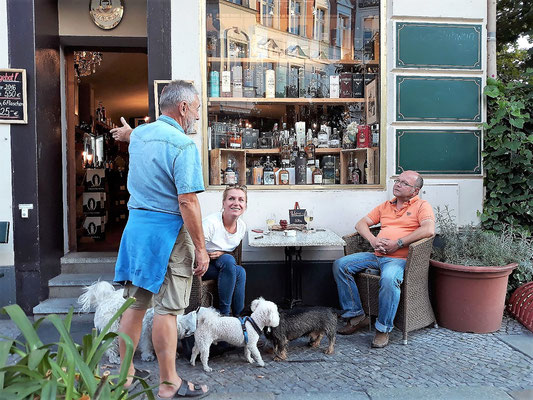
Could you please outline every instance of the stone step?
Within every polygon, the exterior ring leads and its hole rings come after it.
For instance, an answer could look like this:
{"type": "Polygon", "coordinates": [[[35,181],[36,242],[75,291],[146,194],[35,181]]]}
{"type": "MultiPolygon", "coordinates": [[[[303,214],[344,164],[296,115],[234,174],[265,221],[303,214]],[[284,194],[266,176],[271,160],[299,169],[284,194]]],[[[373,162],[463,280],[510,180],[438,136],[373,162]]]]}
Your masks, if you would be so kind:
{"type": "Polygon", "coordinates": [[[113,273],[117,257],[117,252],[71,252],[61,258],[61,269],[62,273],[71,274],[84,273],[113,273]]]}
{"type": "Polygon", "coordinates": [[[68,312],[72,306],[74,309],[74,317],[79,321],[92,321],[94,317],[94,309],[87,313],[80,313],[80,306],[77,301],[77,296],[72,298],[50,298],[42,302],[38,305],[33,308],[34,317],[39,318],[51,314],[57,314],[63,316],[68,313],[68,312]]]}
{"type": "MultiPolygon", "coordinates": [[[[78,298],[83,292],[84,287],[89,286],[98,281],[107,281],[112,283],[114,277],[114,273],[81,273],[67,274],[63,273],[49,280],[49,298],[78,298]]],[[[114,285],[117,287],[120,285],[114,285]]]]}

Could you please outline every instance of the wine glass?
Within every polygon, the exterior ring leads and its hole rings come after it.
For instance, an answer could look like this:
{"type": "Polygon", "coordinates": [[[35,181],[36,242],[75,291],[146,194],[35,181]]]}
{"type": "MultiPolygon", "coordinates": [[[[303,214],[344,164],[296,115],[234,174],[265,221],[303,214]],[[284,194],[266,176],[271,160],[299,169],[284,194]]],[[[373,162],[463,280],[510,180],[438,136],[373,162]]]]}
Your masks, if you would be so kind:
{"type": "Polygon", "coordinates": [[[271,231],[274,224],[275,224],[276,220],[275,214],[271,213],[267,215],[267,217],[266,222],[268,231],[271,231]]]}
{"type": "Polygon", "coordinates": [[[306,210],[306,211],[304,215],[304,219],[307,224],[307,230],[311,230],[310,224],[313,220],[313,211],[311,210],[306,210]]]}

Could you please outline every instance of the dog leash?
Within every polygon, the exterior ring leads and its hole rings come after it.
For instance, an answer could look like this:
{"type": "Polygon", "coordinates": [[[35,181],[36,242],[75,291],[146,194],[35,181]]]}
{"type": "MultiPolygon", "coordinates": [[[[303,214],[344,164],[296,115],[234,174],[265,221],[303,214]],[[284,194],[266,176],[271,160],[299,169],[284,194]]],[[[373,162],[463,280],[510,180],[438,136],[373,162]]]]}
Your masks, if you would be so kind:
{"type": "Polygon", "coordinates": [[[248,344],[248,334],[247,329],[245,325],[246,322],[250,322],[253,327],[260,337],[262,333],[258,326],[252,318],[248,316],[244,316],[246,317],[238,317],[239,320],[242,328],[245,341],[245,344],[248,344]]]}

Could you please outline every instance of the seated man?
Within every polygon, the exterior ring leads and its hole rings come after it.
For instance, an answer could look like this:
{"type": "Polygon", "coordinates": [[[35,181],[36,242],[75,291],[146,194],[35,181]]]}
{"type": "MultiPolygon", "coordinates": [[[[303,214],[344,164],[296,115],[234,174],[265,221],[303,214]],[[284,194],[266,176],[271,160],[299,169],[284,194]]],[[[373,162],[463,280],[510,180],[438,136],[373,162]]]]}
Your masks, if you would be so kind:
{"type": "Polygon", "coordinates": [[[358,233],[368,241],[374,249],[374,253],[366,252],[347,255],[335,261],[333,265],[333,273],[337,286],[340,304],[343,311],[342,317],[348,320],[345,326],[339,330],[340,334],[348,335],[369,324],[369,318],[365,315],[354,278],[355,274],[367,268],[376,268],[381,270],[378,317],[375,324],[376,333],[371,346],[378,349],[387,346],[389,341],[388,334],[392,329],[400,298],[400,288],[403,278],[409,244],[421,239],[433,236],[435,228],[435,218],[431,205],[417,196],[423,185],[423,178],[416,171],[405,171],[394,182],[393,192],[396,197],[379,205],[357,223],[355,227],[358,233]],[[372,234],[369,227],[381,223],[381,229],[377,237],[372,234]]]}

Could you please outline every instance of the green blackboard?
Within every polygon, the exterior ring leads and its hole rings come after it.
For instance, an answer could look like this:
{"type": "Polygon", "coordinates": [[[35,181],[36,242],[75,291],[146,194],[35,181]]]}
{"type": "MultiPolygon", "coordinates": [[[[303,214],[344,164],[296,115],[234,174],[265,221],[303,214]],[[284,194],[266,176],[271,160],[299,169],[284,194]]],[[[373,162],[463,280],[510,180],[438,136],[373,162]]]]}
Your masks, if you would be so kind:
{"type": "Polygon", "coordinates": [[[428,174],[481,174],[481,131],[477,130],[425,130],[407,129],[396,131],[396,170],[398,174],[406,170],[412,170],[428,174]]]}
{"type": "Polygon", "coordinates": [[[396,121],[458,122],[481,122],[482,111],[481,106],[482,83],[481,78],[469,77],[444,77],[422,76],[397,76],[396,81],[396,121]]]}
{"type": "Polygon", "coordinates": [[[457,69],[481,69],[481,25],[426,23],[402,23],[396,24],[396,66],[400,68],[434,68],[457,69]]]}

